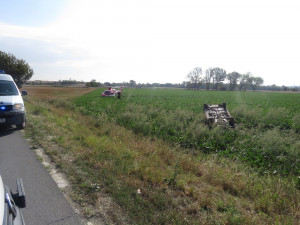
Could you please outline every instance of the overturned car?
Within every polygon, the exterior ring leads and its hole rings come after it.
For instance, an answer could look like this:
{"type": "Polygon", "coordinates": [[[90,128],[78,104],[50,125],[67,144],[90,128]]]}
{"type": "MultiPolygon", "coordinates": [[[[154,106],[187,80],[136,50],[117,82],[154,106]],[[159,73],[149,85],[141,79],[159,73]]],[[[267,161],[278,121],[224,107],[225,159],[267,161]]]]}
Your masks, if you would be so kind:
{"type": "Polygon", "coordinates": [[[204,104],[204,111],[206,119],[206,123],[211,127],[214,124],[218,126],[229,127],[235,127],[235,121],[233,117],[231,117],[231,116],[228,110],[227,111],[226,103],[224,103],[220,104],[212,105],[204,104]]]}

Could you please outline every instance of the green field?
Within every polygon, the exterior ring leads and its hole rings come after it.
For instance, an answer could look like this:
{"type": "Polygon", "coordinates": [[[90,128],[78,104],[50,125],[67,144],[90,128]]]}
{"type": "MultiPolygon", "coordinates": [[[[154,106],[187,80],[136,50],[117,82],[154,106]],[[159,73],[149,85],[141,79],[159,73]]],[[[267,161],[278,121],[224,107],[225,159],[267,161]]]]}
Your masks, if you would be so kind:
{"type": "Polygon", "coordinates": [[[75,103],[83,113],[97,117],[105,113],[110,120],[139,134],[159,137],[186,148],[190,148],[204,152],[218,152],[223,155],[240,159],[257,168],[259,172],[289,175],[299,175],[300,131],[300,94],[296,93],[247,92],[194,91],[178,89],[127,89],[120,101],[116,98],[101,98],[100,93],[104,90],[100,89],[89,94],[76,98],[75,103]],[[203,104],[220,104],[225,101],[231,114],[235,119],[237,124],[235,129],[223,129],[216,127],[209,129],[205,124],[203,112],[203,104]]]}
{"type": "Polygon", "coordinates": [[[25,100],[28,118],[26,133],[30,138],[34,148],[43,148],[57,166],[66,176],[72,186],[67,194],[77,205],[83,218],[96,224],[266,224],[297,224],[300,217],[299,165],[300,139],[299,94],[250,92],[215,92],[166,89],[127,89],[121,99],[100,97],[102,89],[87,89],[36,87],[31,87],[25,100]],[[237,123],[235,128],[207,127],[203,113],[203,104],[221,103],[226,100],[230,113],[236,118],[237,123]]]}

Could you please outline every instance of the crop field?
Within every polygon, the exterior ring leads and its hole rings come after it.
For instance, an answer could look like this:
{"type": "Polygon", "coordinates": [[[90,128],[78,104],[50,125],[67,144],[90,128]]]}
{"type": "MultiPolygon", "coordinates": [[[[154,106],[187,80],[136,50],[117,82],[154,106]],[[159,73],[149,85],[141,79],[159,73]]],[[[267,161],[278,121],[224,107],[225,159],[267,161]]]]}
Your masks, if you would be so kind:
{"type": "Polygon", "coordinates": [[[84,218],[94,224],[296,224],[300,219],[299,163],[300,141],[300,93],[229,92],[197,91],[170,89],[125,89],[121,99],[100,97],[103,89],[87,89],[38,87],[29,87],[25,101],[28,118],[28,123],[24,133],[30,138],[34,148],[43,148],[57,166],[60,171],[64,172],[72,186],[71,191],[65,193],[75,202],[84,218]],[[208,127],[204,122],[203,103],[212,104],[226,102],[229,110],[236,121],[236,128],[208,127]]]}
{"type": "Polygon", "coordinates": [[[121,100],[114,98],[103,98],[99,97],[102,90],[98,90],[87,95],[82,96],[75,100],[75,104],[79,107],[82,112],[96,117],[104,113],[110,120],[139,134],[159,137],[186,148],[192,148],[204,152],[220,152],[220,154],[238,158],[258,168],[260,172],[264,172],[299,175],[300,143],[300,94],[296,93],[245,92],[231,92],[195,91],[171,89],[127,89],[121,100]],[[220,104],[225,101],[231,114],[235,119],[238,126],[234,129],[222,129],[218,127],[210,129],[205,125],[203,110],[203,104],[220,104]]]}

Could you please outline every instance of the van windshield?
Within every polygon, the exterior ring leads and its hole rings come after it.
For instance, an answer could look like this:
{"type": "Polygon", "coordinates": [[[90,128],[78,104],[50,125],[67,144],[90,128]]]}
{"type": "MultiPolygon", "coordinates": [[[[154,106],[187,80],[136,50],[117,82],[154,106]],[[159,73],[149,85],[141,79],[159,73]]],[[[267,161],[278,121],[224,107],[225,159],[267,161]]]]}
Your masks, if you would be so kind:
{"type": "Polygon", "coordinates": [[[0,96],[6,96],[15,95],[19,95],[18,91],[14,83],[15,82],[3,80],[0,80],[0,96]]]}

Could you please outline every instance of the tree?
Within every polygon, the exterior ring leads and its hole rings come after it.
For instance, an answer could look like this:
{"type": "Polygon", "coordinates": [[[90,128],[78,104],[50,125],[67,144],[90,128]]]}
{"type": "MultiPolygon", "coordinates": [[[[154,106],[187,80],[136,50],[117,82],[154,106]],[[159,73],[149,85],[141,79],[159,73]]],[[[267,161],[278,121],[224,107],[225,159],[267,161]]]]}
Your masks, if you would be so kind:
{"type": "Polygon", "coordinates": [[[10,74],[13,78],[19,88],[28,80],[31,78],[34,73],[33,70],[25,60],[21,59],[17,59],[14,55],[0,51],[0,69],[5,71],[5,73],[10,74]]]}
{"type": "Polygon", "coordinates": [[[239,89],[240,90],[246,90],[251,87],[254,92],[259,86],[263,84],[264,80],[260,77],[254,77],[249,71],[248,73],[241,76],[240,84],[239,89]]]}
{"type": "Polygon", "coordinates": [[[242,75],[237,72],[233,72],[228,74],[227,73],[227,78],[229,82],[229,90],[234,91],[232,90],[236,90],[237,86],[237,83],[241,76],[242,75]]]}
{"type": "Polygon", "coordinates": [[[218,90],[221,84],[222,84],[226,77],[226,72],[225,70],[221,68],[216,67],[212,69],[213,77],[213,79],[215,87],[213,87],[217,90],[218,90]]]}
{"type": "Polygon", "coordinates": [[[289,91],[289,87],[287,87],[284,85],[280,88],[284,91],[289,91]]]}
{"type": "Polygon", "coordinates": [[[185,87],[188,89],[192,89],[193,87],[193,86],[190,81],[188,81],[185,83],[185,87]]]}
{"type": "Polygon", "coordinates": [[[189,73],[187,76],[188,80],[189,79],[191,87],[190,85],[191,90],[192,89],[196,89],[198,90],[200,88],[201,84],[203,81],[202,76],[201,78],[202,73],[202,69],[201,67],[197,67],[195,68],[191,71],[189,73]]]}
{"type": "Polygon", "coordinates": [[[97,87],[100,85],[95,81],[97,80],[93,79],[85,85],[88,87],[97,87]]]}
{"type": "MultiPolygon", "coordinates": [[[[209,90],[210,89],[210,85],[213,78],[213,72],[212,68],[208,68],[205,72],[205,82],[206,90],[209,90]]],[[[214,82],[213,83],[214,85],[214,82]]]]}
{"type": "Polygon", "coordinates": [[[130,80],[130,87],[135,87],[136,85],[136,81],[132,80],[130,80]]]}
{"type": "Polygon", "coordinates": [[[253,91],[255,91],[259,86],[263,84],[264,80],[260,77],[252,77],[251,82],[251,86],[253,91]]]}
{"type": "Polygon", "coordinates": [[[246,74],[244,74],[241,76],[239,88],[240,92],[242,90],[246,90],[249,85],[250,81],[251,81],[250,76],[251,78],[251,73],[249,72],[246,74]]]}

